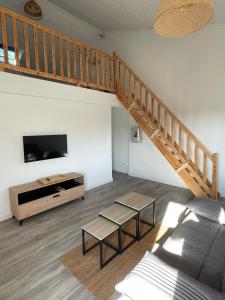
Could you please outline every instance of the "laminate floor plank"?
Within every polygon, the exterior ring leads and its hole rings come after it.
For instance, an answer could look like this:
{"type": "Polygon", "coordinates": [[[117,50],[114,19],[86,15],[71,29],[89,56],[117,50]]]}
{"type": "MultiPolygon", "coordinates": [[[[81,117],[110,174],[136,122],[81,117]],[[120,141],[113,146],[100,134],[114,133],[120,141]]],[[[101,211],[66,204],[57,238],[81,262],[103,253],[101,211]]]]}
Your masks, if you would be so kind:
{"type": "MultiPolygon", "coordinates": [[[[99,211],[104,209],[113,204],[114,200],[127,193],[132,191],[156,198],[156,220],[159,224],[163,219],[169,203],[173,202],[184,205],[192,199],[193,195],[189,190],[151,181],[133,177],[120,173],[113,173],[114,181],[86,192],[86,200],[77,200],[33,217],[24,221],[21,227],[12,219],[7,220],[0,223],[0,299],[3,300],[53,300],[57,299],[62,300],[91,300],[95,299],[90,293],[60,262],[59,258],[66,253],[81,244],[81,231],[80,227],[94,219],[98,215],[99,211]]],[[[151,216],[151,207],[145,211],[146,218],[151,216]]]]}

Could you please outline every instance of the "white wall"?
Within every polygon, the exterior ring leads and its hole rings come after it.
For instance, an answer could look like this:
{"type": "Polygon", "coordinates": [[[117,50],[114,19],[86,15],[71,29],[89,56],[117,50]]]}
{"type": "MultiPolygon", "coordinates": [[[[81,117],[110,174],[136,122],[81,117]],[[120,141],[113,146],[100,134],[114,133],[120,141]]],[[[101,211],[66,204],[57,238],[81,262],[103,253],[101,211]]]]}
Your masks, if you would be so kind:
{"type": "Polygon", "coordinates": [[[129,133],[128,135],[129,129],[129,116],[125,108],[121,107],[113,107],[112,110],[112,155],[113,171],[116,171],[128,174],[129,170],[129,133]]]}
{"type": "MultiPolygon", "coordinates": [[[[184,38],[176,39],[167,39],[156,36],[152,30],[144,30],[117,32],[107,32],[107,39],[102,46],[108,51],[115,49],[136,72],[164,101],[208,148],[212,152],[219,152],[219,190],[225,196],[225,159],[224,155],[225,143],[225,135],[224,131],[225,123],[225,61],[224,57],[225,49],[225,24],[211,24],[201,31],[184,38]]],[[[142,146],[135,146],[139,149],[131,149],[130,166],[132,168],[131,162],[140,159],[138,164],[133,167],[132,174],[139,175],[151,179],[178,185],[184,184],[165,163],[161,155],[149,141],[145,141],[142,146]]]]}
{"type": "MultiPolygon", "coordinates": [[[[96,46],[98,42],[97,37],[101,31],[95,27],[76,17],[61,9],[53,4],[47,0],[37,0],[37,3],[41,6],[43,13],[43,17],[41,21],[37,21],[52,28],[60,32],[71,36],[76,39],[89,44],[93,46],[96,46]]],[[[24,15],[24,5],[26,2],[26,0],[0,0],[0,6],[7,8],[20,14],[20,15],[24,15]]]]}
{"type": "Polygon", "coordinates": [[[10,216],[8,187],[38,179],[46,176],[73,171],[78,171],[85,174],[86,185],[87,189],[112,181],[111,120],[111,107],[118,104],[115,95],[61,84],[4,73],[0,73],[0,137],[1,141],[0,154],[0,221],[10,216]],[[23,152],[22,135],[37,135],[40,134],[68,134],[68,148],[69,154],[68,158],[63,158],[26,164],[23,162],[23,152]]]}

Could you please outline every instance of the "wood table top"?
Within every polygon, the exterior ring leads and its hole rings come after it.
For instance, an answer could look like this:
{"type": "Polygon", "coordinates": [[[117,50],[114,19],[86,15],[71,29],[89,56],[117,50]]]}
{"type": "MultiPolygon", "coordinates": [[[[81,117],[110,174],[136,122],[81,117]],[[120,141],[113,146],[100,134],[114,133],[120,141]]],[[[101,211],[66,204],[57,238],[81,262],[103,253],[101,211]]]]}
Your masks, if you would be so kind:
{"type": "Polygon", "coordinates": [[[119,227],[114,223],[100,216],[98,217],[89,223],[81,227],[84,230],[99,240],[103,240],[118,229],[119,227]]]}
{"type": "Polygon", "coordinates": [[[135,192],[131,192],[121,197],[114,202],[116,202],[124,205],[140,212],[141,211],[148,206],[155,202],[155,199],[135,192]]]}
{"type": "Polygon", "coordinates": [[[118,203],[119,204],[115,204],[105,209],[99,213],[102,216],[114,222],[119,225],[122,225],[137,215],[137,212],[134,210],[130,208],[124,206],[118,203]]]}

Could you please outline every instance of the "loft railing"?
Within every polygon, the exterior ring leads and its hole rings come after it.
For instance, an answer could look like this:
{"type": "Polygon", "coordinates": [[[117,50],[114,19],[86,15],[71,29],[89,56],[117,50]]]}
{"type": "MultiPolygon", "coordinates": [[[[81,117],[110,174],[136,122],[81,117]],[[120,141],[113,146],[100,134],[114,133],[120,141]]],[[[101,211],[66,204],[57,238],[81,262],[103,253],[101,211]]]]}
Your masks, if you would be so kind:
{"type": "Polygon", "coordinates": [[[158,131],[162,133],[166,142],[170,144],[171,148],[173,148],[180,158],[187,163],[188,167],[192,171],[194,171],[206,193],[214,198],[217,198],[217,179],[218,157],[216,153],[212,154],[197,138],[176,116],[146,85],[129,67],[116,53],[114,53],[115,63],[115,79],[117,88],[116,92],[123,95],[128,98],[132,99],[140,105],[146,116],[150,118],[155,125],[158,131]]]}
{"type": "Polygon", "coordinates": [[[101,90],[111,92],[115,92],[114,85],[114,64],[113,57],[106,54],[96,49],[90,47],[70,37],[57,32],[47,27],[15,13],[0,7],[0,68],[26,74],[34,75],[50,79],[101,90]]]}

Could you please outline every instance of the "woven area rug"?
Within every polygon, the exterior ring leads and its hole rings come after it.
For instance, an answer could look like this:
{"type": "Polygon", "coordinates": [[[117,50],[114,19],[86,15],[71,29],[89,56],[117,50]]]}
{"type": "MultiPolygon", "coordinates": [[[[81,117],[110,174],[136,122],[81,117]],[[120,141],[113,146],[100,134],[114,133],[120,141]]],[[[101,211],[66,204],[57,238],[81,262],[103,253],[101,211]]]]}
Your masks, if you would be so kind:
{"type": "MultiPolygon", "coordinates": [[[[139,261],[144,256],[145,252],[152,249],[155,243],[159,243],[159,240],[164,236],[168,229],[156,225],[154,229],[147,234],[141,241],[136,241],[121,255],[119,255],[101,270],[99,266],[99,247],[94,248],[84,256],[82,253],[82,245],[74,249],[60,258],[61,261],[66,267],[98,300],[106,300],[114,293],[116,284],[122,280],[132,269],[139,261]]],[[[106,260],[113,252],[112,250],[106,246],[104,248],[104,256],[106,260]]],[[[116,238],[115,233],[108,238],[108,242],[115,245],[116,238]]],[[[131,239],[126,236],[123,240],[124,244],[128,243],[131,239]]],[[[97,241],[89,239],[87,245],[89,246],[97,241]]],[[[131,232],[132,232],[131,227],[127,228],[131,232]]]]}

